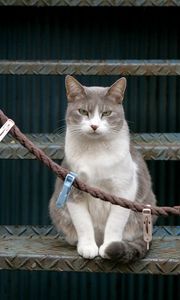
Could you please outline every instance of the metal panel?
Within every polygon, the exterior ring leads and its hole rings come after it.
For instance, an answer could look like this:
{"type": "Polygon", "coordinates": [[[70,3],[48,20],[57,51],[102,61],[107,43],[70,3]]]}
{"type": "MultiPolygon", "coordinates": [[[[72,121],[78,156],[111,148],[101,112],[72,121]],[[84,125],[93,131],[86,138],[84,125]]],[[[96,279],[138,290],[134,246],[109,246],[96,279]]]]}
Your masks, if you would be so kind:
{"type": "Polygon", "coordinates": [[[0,5],[5,6],[13,6],[11,5],[18,6],[69,6],[95,6],[93,7],[102,6],[180,6],[179,0],[82,0],[31,0],[0,0],[0,5]]]}
{"type": "Polygon", "coordinates": [[[33,7],[29,8],[19,7],[1,7],[0,12],[0,34],[1,40],[0,55],[0,59],[11,60],[79,60],[86,59],[102,60],[157,59],[165,60],[168,59],[180,59],[180,44],[178,38],[180,35],[180,29],[179,8],[129,8],[122,7],[118,8],[109,7],[109,8],[67,8],[58,7],[54,8],[42,8],[33,7]],[[80,18],[76,18],[78,13],[80,13],[80,18]],[[114,17],[109,21],[110,15],[114,17]],[[168,18],[168,26],[165,25],[168,18]],[[11,18],[7,18],[11,13],[11,18]],[[141,19],[141,23],[136,21],[141,19]]]}
{"type": "MultiPolygon", "coordinates": [[[[131,139],[134,144],[136,149],[142,153],[144,159],[149,160],[180,160],[180,133],[171,133],[157,134],[159,133],[151,134],[146,133],[142,134],[131,134],[131,139]]],[[[45,154],[49,156],[53,159],[57,159],[62,160],[64,156],[64,134],[61,135],[57,134],[26,134],[27,138],[35,144],[39,148],[45,152],[45,154]]],[[[13,137],[9,136],[2,141],[0,145],[0,159],[35,159],[35,156],[32,154],[17,141],[13,137]]]]}
{"type": "Polygon", "coordinates": [[[127,76],[131,75],[148,76],[170,76],[174,75],[175,76],[180,75],[180,60],[120,60],[122,61],[116,60],[82,60],[72,60],[50,61],[8,61],[4,60],[0,62],[0,74],[21,75],[61,75],[65,74],[86,75],[123,75],[127,76]]]}
{"type": "Polygon", "coordinates": [[[134,299],[134,295],[138,295],[138,299],[144,299],[145,293],[148,300],[153,299],[175,298],[180,292],[179,282],[178,277],[168,276],[164,276],[124,275],[95,274],[87,273],[62,273],[54,272],[50,273],[42,272],[34,273],[23,271],[3,271],[0,275],[0,283],[1,299],[6,300],[12,299],[9,296],[9,290],[13,290],[13,299],[21,300],[26,299],[28,300],[33,299],[37,300],[40,299],[57,299],[72,300],[76,299],[80,300],[87,299],[101,300],[116,299],[134,299]]]}
{"type": "Polygon", "coordinates": [[[62,236],[56,232],[52,226],[48,227],[26,226],[0,226],[0,267],[3,269],[8,269],[15,270],[17,269],[33,271],[37,270],[46,271],[46,270],[53,271],[87,272],[122,273],[147,274],[176,275],[180,274],[180,226],[174,227],[154,227],[153,241],[149,252],[146,257],[136,262],[132,262],[128,264],[122,264],[119,260],[115,261],[105,260],[98,257],[92,260],[84,259],[78,255],[75,247],[69,246],[62,236]]]}

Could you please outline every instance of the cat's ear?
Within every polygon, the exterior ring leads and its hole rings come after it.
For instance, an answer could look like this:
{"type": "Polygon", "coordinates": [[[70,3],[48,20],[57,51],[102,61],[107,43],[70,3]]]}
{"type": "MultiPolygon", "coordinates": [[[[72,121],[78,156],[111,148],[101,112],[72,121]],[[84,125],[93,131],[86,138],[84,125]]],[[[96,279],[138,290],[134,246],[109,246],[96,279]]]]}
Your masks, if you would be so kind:
{"type": "Polygon", "coordinates": [[[67,75],[65,79],[65,83],[67,96],[68,101],[71,102],[78,98],[80,98],[85,95],[85,91],[82,85],[73,77],[69,75],[67,75]]]}
{"type": "Polygon", "coordinates": [[[115,100],[118,103],[122,103],[124,96],[124,95],[126,88],[127,83],[126,82],[126,78],[123,77],[121,78],[114,83],[108,90],[107,95],[111,97],[111,99],[115,100]]]}

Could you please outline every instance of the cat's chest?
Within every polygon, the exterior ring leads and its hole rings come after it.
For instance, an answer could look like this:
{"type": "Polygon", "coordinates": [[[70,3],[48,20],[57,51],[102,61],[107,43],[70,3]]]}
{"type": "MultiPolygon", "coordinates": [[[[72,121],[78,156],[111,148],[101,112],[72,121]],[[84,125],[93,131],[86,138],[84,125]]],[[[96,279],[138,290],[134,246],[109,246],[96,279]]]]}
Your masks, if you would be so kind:
{"type": "Polygon", "coordinates": [[[135,166],[133,161],[132,161],[130,153],[126,153],[122,159],[121,157],[121,153],[115,150],[116,151],[102,151],[98,153],[93,152],[89,152],[81,153],[80,157],[74,151],[72,155],[68,155],[67,159],[73,171],[77,173],[80,179],[91,185],[98,187],[106,191],[110,191],[115,193],[115,191],[129,189],[129,185],[133,183],[135,171],[135,166]]]}
{"type": "Polygon", "coordinates": [[[68,149],[68,151],[66,151],[66,157],[68,164],[72,167],[74,172],[78,172],[79,176],[83,176],[83,174],[88,177],[88,179],[92,178],[95,175],[102,178],[103,176],[108,177],[108,173],[112,171],[114,172],[116,168],[118,161],[119,161],[117,153],[113,153],[109,151],[100,151],[98,152],[92,149],[91,151],[75,151],[75,149],[68,149]]]}

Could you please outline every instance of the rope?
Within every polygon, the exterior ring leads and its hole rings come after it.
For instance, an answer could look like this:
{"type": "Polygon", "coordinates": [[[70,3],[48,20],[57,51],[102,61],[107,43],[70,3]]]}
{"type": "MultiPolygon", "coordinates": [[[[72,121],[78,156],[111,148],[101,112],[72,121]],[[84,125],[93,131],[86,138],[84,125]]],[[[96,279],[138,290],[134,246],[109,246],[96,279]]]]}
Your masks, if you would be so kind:
{"type": "MultiPolygon", "coordinates": [[[[14,127],[10,131],[11,135],[17,140],[33,154],[37,159],[41,161],[49,168],[60,178],[64,180],[69,171],[51,160],[45,153],[31,142],[20,130],[15,124],[14,127]]],[[[101,190],[90,186],[86,184],[77,178],[76,177],[73,184],[76,188],[84,192],[88,193],[92,196],[101,200],[111,202],[112,204],[119,205],[125,208],[130,209],[135,212],[142,212],[143,209],[147,207],[145,204],[141,204],[137,202],[132,202],[129,200],[119,197],[112,195],[101,190]]],[[[180,206],[169,207],[165,206],[166,207],[151,206],[151,213],[155,215],[161,216],[167,216],[170,214],[180,216],[180,206]]],[[[3,125],[8,119],[6,115],[0,110],[0,121],[3,125]]]]}

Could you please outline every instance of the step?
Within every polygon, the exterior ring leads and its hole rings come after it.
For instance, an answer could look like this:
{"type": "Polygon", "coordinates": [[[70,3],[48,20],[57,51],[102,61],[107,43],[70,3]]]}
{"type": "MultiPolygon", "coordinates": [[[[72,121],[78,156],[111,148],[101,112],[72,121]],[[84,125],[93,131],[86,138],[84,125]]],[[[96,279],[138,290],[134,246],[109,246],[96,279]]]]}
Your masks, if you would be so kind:
{"type": "Polygon", "coordinates": [[[126,76],[130,75],[137,76],[175,76],[180,75],[180,60],[74,60],[44,61],[46,60],[38,61],[22,61],[0,60],[0,74],[21,75],[64,75],[68,74],[85,75],[122,75],[126,76]]]}
{"type": "Polygon", "coordinates": [[[157,6],[155,7],[162,6],[180,6],[179,0],[82,0],[31,0],[0,0],[0,6],[87,6],[91,7],[102,6],[153,6],[157,6]]]}
{"type": "Polygon", "coordinates": [[[150,250],[146,258],[134,263],[128,264],[123,264],[117,261],[112,261],[104,260],[99,257],[92,260],[84,259],[78,255],[75,248],[67,244],[62,236],[56,232],[52,226],[41,227],[35,226],[0,226],[0,269],[16,270],[16,269],[33,271],[34,270],[59,271],[90,272],[99,272],[110,273],[115,272],[140,274],[138,273],[149,274],[176,275],[180,274],[180,226],[154,227],[153,242],[150,250]]]}
{"type": "MultiPolygon", "coordinates": [[[[142,153],[143,157],[147,160],[180,160],[180,133],[143,133],[141,134],[132,134],[131,136],[136,148],[142,153]]],[[[62,135],[54,134],[27,134],[27,137],[41,149],[49,156],[53,159],[62,159],[64,155],[64,138],[62,135]]],[[[11,136],[7,136],[0,144],[0,159],[36,159],[33,155],[29,153],[27,149],[22,146],[15,140],[11,136]]]]}

